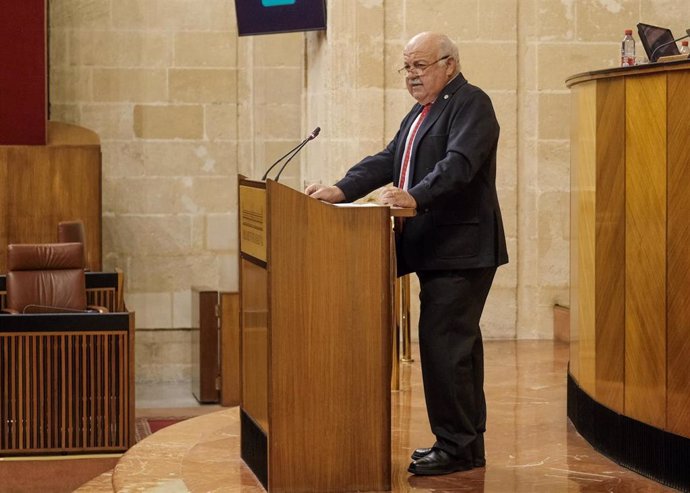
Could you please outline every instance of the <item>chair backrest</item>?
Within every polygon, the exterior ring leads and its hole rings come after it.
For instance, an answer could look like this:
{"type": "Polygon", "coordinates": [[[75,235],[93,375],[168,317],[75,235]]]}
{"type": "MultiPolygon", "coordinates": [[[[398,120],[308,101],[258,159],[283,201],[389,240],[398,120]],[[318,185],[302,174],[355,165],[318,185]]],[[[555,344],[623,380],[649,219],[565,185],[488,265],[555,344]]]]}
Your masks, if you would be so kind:
{"type": "Polygon", "coordinates": [[[7,299],[7,308],[23,313],[27,311],[27,307],[41,307],[39,311],[46,311],[46,307],[54,307],[55,311],[76,310],[85,310],[87,305],[85,284],[83,243],[55,243],[53,244],[11,244],[8,248],[7,299]]]}
{"type": "Polygon", "coordinates": [[[71,243],[76,242],[84,244],[84,250],[83,267],[87,267],[87,261],[86,256],[87,254],[85,242],[85,230],[83,222],[80,220],[74,220],[70,221],[60,221],[58,224],[58,243],[71,243]]]}

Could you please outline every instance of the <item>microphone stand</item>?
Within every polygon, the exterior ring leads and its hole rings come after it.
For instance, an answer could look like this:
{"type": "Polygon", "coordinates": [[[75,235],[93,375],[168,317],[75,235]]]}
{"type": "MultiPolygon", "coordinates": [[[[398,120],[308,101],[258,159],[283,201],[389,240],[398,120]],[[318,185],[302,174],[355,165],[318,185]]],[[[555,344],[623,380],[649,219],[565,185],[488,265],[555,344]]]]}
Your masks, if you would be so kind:
{"type": "Polygon", "coordinates": [[[288,158],[279,171],[275,178],[275,180],[277,183],[281,174],[288,164],[299,152],[308,142],[316,138],[319,134],[321,130],[321,127],[316,127],[307,138],[303,141],[292,151],[292,155],[288,158]]]}
{"type": "Polygon", "coordinates": [[[293,148],[281,157],[270,166],[266,171],[260,180],[265,181],[270,171],[280,162],[286,157],[292,153],[301,149],[310,139],[309,136],[299,144],[293,148]]]}
{"type": "Polygon", "coordinates": [[[288,158],[280,169],[276,176],[274,180],[278,183],[280,176],[287,165],[300,151],[311,139],[312,138],[308,138],[297,147],[289,158],[288,158]]]}

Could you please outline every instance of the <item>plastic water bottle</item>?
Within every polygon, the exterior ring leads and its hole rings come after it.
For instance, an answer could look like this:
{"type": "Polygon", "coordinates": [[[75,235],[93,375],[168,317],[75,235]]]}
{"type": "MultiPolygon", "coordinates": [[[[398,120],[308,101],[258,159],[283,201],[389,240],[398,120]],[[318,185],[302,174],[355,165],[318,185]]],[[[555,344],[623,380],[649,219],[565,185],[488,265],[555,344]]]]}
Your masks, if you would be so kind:
{"type": "Polygon", "coordinates": [[[624,37],[621,44],[621,67],[635,66],[635,41],[632,36],[632,29],[626,29],[624,37]]]}
{"type": "Polygon", "coordinates": [[[688,45],[688,41],[685,41],[685,40],[681,42],[681,47],[679,51],[680,54],[690,55],[690,49],[688,45]]]}

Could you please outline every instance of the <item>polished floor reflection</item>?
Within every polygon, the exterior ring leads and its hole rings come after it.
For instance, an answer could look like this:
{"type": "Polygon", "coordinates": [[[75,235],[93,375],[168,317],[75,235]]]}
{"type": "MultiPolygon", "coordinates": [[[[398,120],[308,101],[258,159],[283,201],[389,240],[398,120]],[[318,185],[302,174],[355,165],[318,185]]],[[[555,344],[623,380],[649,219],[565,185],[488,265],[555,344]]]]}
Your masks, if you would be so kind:
{"type": "MultiPolygon", "coordinates": [[[[650,492],[673,491],[621,467],[595,452],[568,422],[566,415],[566,376],[568,349],[566,345],[547,341],[491,341],[486,343],[486,388],[489,416],[486,438],[487,467],[438,477],[415,477],[406,472],[410,453],[414,448],[431,445],[432,439],[427,423],[418,360],[402,366],[400,391],[393,394],[393,429],[392,433],[393,465],[393,492],[444,492],[650,492]]],[[[239,418],[237,408],[207,414],[161,430],[134,447],[121,460],[111,477],[115,491],[217,492],[258,492],[263,491],[252,474],[239,458],[239,418]]],[[[80,491],[101,491],[110,478],[105,477],[84,486],[80,491]]]]}

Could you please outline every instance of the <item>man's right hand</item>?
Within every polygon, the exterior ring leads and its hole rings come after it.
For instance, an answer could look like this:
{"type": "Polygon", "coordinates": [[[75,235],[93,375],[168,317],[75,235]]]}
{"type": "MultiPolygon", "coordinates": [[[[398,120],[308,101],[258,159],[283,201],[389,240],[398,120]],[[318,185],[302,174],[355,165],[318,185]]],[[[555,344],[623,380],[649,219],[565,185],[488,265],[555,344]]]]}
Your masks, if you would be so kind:
{"type": "Polygon", "coordinates": [[[341,189],[335,186],[328,186],[321,184],[310,184],[305,190],[305,194],[306,194],[316,199],[331,203],[337,203],[345,201],[345,196],[341,189]]]}

